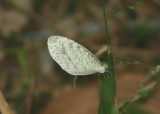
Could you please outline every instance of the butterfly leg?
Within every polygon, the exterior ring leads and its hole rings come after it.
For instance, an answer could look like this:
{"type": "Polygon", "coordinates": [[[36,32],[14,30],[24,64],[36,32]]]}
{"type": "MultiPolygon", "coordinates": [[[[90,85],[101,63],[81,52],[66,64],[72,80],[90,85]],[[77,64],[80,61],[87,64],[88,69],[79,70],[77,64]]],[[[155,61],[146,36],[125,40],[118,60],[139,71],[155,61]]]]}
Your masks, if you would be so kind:
{"type": "Polygon", "coordinates": [[[107,80],[105,75],[102,73],[102,77],[103,76],[105,80],[107,80]]]}
{"type": "Polygon", "coordinates": [[[75,76],[73,80],[74,91],[75,89],[76,91],[76,81],[78,77],[79,76],[75,76]]]}
{"type": "MultiPolygon", "coordinates": [[[[108,74],[109,74],[114,78],[115,78],[111,72],[109,71],[104,71],[108,74]]],[[[108,75],[108,77],[109,77],[109,76],[108,75]]]]}

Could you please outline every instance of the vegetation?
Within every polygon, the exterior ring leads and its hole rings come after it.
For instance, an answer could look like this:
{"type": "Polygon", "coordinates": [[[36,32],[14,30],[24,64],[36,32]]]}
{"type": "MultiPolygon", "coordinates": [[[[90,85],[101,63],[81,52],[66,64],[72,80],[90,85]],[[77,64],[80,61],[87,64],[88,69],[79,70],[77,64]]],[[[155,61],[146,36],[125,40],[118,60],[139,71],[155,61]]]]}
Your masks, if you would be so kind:
{"type": "Polygon", "coordinates": [[[26,112],[26,114],[46,114],[60,114],[74,112],[74,113],[99,114],[145,114],[160,113],[158,107],[156,111],[156,107],[157,103],[153,102],[155,105],[149,102],[154,97],[154,101],[158,101],[159,91],[157,91],[160,81],[160,63],[159,42],[160,37],[159,32],[160,28],[159,17],[160,3],[156,1],[148,0],[147,1],[139,0],[132,2],[124,0],[119,2],[108,1],[102,0],[102,2],[95,0],[91,2],[83,0],[79,1],[71,0],[34,0],[34,2],[25,3],[3,0],[0,3],[0,22],[0,91],[0,113],[4,114],[11,113],[20,114],[26,112]],[[98,58],[108,64],[107,72],[98,76],[86,76],[78,78],[77,85],[77,91],[74,91],[72,83],[73,77],[65,72],[51,59],[47,49],[47,45],[46,42],[48,37],[57,34],[68,37],[78,42],[88,48],[93,52],[97,52],[103,44],[107,47],[107,51],[98,58]],[[134,85],[123,83],[126,77],[130,77],[132,81],[138,82],[134,85]],[[97,77],[99,78],[100,93],[97,88],[97,77]],[[116,86],[121,82],[122,87],[116,86]],[[126,90],[122,90],[123,86],[127,88],[126,90]],[[150,107],[145,107],[148,102],[150,107]],[[129,75],[125,77],[126,71],[129,75]],[[133,93],[128,93],[130,89],[133,93]],[[96,105],[98,101],[99,107],[96,105]],[[3,104],[9,104],[9,106],[3,104]],[[155,109],[155,112],[151,109],[155,109]]]}

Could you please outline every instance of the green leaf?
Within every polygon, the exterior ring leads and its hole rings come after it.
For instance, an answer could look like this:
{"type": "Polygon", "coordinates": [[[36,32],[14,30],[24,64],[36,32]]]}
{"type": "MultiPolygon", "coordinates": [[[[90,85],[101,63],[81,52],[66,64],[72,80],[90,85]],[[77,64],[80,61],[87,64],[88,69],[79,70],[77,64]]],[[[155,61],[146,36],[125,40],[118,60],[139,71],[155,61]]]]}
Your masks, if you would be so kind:
{"type": "Polygon", "coordinates": [[[151,88],[147,90],[142,90],[137,93],[138,94],[143,98],[148,96],[149,93],[153,91],[152,90],[155,88],[151,88]]]}

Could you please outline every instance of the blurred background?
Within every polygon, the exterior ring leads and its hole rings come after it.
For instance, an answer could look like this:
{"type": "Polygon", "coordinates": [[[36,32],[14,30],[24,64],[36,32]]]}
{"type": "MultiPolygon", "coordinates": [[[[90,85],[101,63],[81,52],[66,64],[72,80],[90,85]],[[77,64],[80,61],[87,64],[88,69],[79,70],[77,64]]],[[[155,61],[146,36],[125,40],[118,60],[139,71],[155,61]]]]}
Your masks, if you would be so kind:
{"type": "MultiPolygon", "coordinates": [[[[106,44],[105,35],[104,21],[102,9],[102,2],[99,0],[36,0],[0,0],[0,89],[11,107],[17,114],[71,114],[97,114],[99,99],[99,75],[95,74],[87,76],[83,76],[79,77],[76,84],[77,86],[77,90],[73,89],[73,77],[61,69],[57,63],[53,60],[49,54],[47,46],[47,40],[50,35],[59,35],[67,37],[83,45],[95,54],[102,46],[106,44]]],[[[133,96],[137,90],[141,81],[147,74],[152,67],[160,64],[160,0],[112,0],[108,1],[105,4],[108,16],[108,28],[112,44],[112,49],[115,62],[114,65],[116,74],[117,90],[117,95],[118,105],[133,96]],[[130,62],[120,62],[121,58],[132,58],[130,62]],[[141,61],[141,64],[135,64],[134,59],[141,61]]],[[[141,100],[130,108],[129,114],[155,114],[160,114],[160,90],[159,92],[160,86],[157,86],[154,92],[151,93],[148,98],[141,100]]],[[[102,62],[105,58],[101,56],[100,58],[102,62]]]]}

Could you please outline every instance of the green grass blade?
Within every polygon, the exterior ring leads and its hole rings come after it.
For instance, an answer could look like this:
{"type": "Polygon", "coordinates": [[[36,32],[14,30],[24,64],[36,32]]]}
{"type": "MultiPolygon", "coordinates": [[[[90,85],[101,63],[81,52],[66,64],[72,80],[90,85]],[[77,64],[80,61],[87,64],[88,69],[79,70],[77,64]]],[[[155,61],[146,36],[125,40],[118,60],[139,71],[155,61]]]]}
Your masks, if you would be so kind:
{"type": "Polygon", "coordinates": [[[100,86],[101,90],[100,95],[100,102],[99,107],[98,114],[118,114],[118,113],[115,106],[114,101],[115,96],[116,92],[115,79],[113,65],[111,59],[112,61],[112,55],[110,55],[112,54],[108,55],[106,62],[107,62],[109,66],[108,71],[103,74],[100,74],[100,86]]]}

